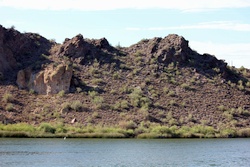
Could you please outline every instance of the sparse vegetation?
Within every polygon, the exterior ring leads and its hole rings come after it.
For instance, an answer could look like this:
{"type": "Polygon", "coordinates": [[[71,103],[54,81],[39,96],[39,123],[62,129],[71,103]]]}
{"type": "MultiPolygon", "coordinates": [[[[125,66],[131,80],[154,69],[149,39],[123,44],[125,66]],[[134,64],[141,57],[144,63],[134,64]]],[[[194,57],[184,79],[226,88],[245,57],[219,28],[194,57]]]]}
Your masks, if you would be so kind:
{"type": "Polygon", "coordinates": [[[5,93],[2,98],[2,101],[6,103],[11,103],[14,99],[13,95],[9,93],[5,93]]]}
{"type": "Polygon", "coordinates": [[[64,97],[65,93],[64,89],[63,91],[62,89],[58,94],[59,97],[64,97]]]}
{"type": "Polygon", "coordinates": [[[6,111],[13,111],[14,107],[13,104],[9,103],[8,102],[5,108],[6,111]]]}
{"type": "MultiPolygon", "coordinates": [[[[250,78],[250,70],[243,67],[238,68],[226,66],[225,62],[217,60],[214,56],[207,54],[202,55],[184,46],[188,46],[188,42],[174,34],[162,39],[158,38],[143,40],[136,44],[129,47],[119,47],[115,48],[109,45],[107,41],[83,38],[79,35],[71,39],[67,39],[62,45],[47,40],[37,34],[27,33],[24,39],[29,38],[26,42],[27,47],[10,47],[14,44],[18,46],[20,42],[5,43],[8,49],[14,56],[18,57],[15,53],[22,55],[17,61],[15,70],[9,75],[6,71],[0,72],[0,123],[0,136],[15,137],[104,137],[119,138],[123,137],[148,138],[160,138],[179,137],[190,138],[195,137],[199,138],[228,137],[249,137],[250,108],[249,104],[250,78]],[[17,79],[15,72],[20,69],[24,70],[24,76],[20,78],[21,86],[16,83],[17,79]],[[63,82],[64,76],[72,80],[67,81],[68,85],[63,82]],[[59,72],[65,74],[60,77],[59,72]],[[18,48],[14,52],[12,48],[18,48]],[[55,90],[49,90],[55,86],[55,90]],[[50,94],[54,91],[58,94],[50,94]],[[67,69],[73,70],[68,73],[67,69]],[[49,71],[49,75],[44,74],[49,71]],[[32,82],[35,78],[36,82],[32,82]]],[[[7,37],[12,38],[12,33],[7,37]]],[[[18,34],[22,38],[22,33],[18,34]]]]}
{"type": "Polygon", "coordinates": [[[79,112],[82,111],[82,107],[83,109],[82,104],[79,100],[75,100],[75,102],[74,100],[70,106],[70,108],[72,108],[74,110],[79,112]]]}

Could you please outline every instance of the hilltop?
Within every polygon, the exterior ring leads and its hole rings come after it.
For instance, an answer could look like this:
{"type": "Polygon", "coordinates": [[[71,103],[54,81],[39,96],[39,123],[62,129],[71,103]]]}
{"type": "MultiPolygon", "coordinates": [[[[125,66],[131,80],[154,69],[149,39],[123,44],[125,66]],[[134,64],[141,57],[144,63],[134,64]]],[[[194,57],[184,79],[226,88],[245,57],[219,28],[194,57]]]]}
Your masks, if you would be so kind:
{"type": "MultiPolygon", "coordinates": [[[[123,131],[115,132],[127,136],[137,136],[145,137],[149,136],[166,137],[207,137],[250,136],[250,84],[250,70],[245,68],[237,68],[228,66],[223,60],[219,60],[214,56],[207,53],[201,54],[189,47],[188,42],[185,38],[176,34],[171,34],[163,38],[144,39],[129,47],[111,46],[106,38],[98,39],[88,39],[79,34],[71,39],[67,38],[62,44],[47,39],[36,33],[21,33],[13,28],[6,29],[0,25],[0,121],[5,125],[23,123],[37,127],[46,123],[50,126],[56,128],[51,133],[59,133],[58,126],[66,131],[60,131],[60,133],[76,133],[76,131],[66,127],[68,126],[83,129],[78,131],[84,134],[87,127],[114,127],[123,131]]],[[[7,130],[2,127],[2,131],[7,130]]]]}

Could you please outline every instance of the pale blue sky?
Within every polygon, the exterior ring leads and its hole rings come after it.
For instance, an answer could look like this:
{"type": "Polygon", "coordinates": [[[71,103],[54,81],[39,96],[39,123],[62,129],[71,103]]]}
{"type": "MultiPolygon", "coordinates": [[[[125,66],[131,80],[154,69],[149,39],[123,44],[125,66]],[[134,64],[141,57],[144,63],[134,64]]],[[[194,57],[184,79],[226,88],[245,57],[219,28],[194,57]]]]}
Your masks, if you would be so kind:
{"type": "Polygon", "coordinates": [[[83,0],[56,0],[52,1],[46,0],[41,1],[31,0],[0,0],[0,24],[7,28],[13,25],[21,32],[35,32],[40,34],[49,39],[54,39],[61,44],[65,38],[71,38],[80,33],[87,38],[100,38],[104,37],[114,46],[120,43],[121,46],[129,46],[145,38],[164,37],[171,33],[175,33],[184,36],[190,43],[191,48],[201,53],[209,53],[215,55],[217,58],[226,60],[227,64],[239,67],[244,66],[250,69],[250,0],[177,0],[173,1],[163,0],[128,0],[124,1],[114,0],[92,0],[91,2],[83,0]]]}

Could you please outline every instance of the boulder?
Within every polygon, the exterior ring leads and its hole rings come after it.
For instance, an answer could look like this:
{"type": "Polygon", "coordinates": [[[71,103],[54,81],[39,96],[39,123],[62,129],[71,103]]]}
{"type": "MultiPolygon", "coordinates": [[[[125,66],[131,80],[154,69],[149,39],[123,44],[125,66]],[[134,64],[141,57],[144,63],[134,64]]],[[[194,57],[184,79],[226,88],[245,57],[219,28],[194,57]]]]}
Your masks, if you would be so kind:
{"type": "Polygon", "coordinates": [[[33,73],[29,70],[28,69],[19,71],[17,77],[17,81],[16,81],[19,88],[23,89],[25,88],[32,89],[39,94],[56,94],[61,91],[63,90],[68,93],[70,87],[71,79],[73,74],[73,70],[72,66],[68,65],[61,64],[56,67],[50,66],[47,67],[43,70],[37,73],[33,73]]]}

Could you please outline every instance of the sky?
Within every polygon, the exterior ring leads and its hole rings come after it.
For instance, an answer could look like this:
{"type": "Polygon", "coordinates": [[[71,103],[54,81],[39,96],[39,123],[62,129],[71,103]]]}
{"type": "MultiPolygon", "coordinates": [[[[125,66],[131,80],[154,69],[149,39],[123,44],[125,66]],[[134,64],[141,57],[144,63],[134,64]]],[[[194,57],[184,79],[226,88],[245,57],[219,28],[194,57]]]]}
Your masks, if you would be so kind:
{"type": "Polygon", "coordinates": [[[0,0],[0,24],[7,28],[14,26],[19,32],[31,32],[38,33],[48,39],[52,39],[61,44],[65,38],[71,38],[80,33],[86,38],[97,39],[105,37],[111,45],[115,46],[119,45],[124,46],[129,46],[138,42],[142,39],[149,39],[155,37],[164,37],[170,34],[177,34],[182,36],[188,41],[191,48],[202,54],[207,53],[214,55],[219,59],[223,59],[231,66],[239,67],[243,66],[250,69],[250,0],[104,0],[52,0],[0,0]]]}

